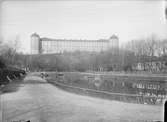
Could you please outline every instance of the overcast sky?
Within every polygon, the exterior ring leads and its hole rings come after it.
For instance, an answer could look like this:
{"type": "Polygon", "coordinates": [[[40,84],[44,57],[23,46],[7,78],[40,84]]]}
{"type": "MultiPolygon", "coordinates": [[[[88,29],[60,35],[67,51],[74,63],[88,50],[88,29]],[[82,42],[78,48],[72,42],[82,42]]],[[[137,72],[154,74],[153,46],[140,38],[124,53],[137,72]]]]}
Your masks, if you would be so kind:
{"type": "Polygon", "coordinates": [[[155,34],[161,38],[167,38],[167,21],[165,21],[164,6],[164,2],[163,0],[131,1],[118,1],[114,0],[110,1],[51,1],[29,1],[24,1],[8,1],[2,2],[1,7],[1,28],[3,39],[6,41],[13,40],[16,38],[21,41],[20,44],[20,50],[26,53],[30,51],[30,35],[35,32],[39,34],[41,37],[75,39],[99,39],[103,38],[107,39],[113,34],[117,34],[122,44],[133,39],[150,36],[151,34],[155,34]]]}

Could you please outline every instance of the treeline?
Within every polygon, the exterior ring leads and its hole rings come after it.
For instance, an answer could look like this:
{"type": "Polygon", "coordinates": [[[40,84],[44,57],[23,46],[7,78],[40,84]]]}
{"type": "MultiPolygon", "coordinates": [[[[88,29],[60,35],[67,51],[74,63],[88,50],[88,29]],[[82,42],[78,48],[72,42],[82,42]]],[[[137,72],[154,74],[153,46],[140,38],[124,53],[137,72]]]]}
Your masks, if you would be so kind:
{"type": "Polygon", "coordinates": [[[109,49],[105,51],[99,52],[88,52],[84,51],[66,52],[59,54],[48,54],[30,55],[26,55],[19,53],[13,48],[9,48],[1,53],[0,60],[0,66],[3,67],[3,64],[8,66],[9,65],[15,66],[21,68],[27,69],[31,71],[78,71],[82,72],[89,71],[134,71],[137,66],[137,63],[147,64],[152,65],[152,62],[158,62],[163,63],[164,66],[167,67],[167,40],[160,40],[153,36],[149,37],[149,38],[133,40],[129,42],[123,47],[122,46],[119,50],[117,49],[109,49]]]}
{"type": "Polygon", "coordinates": [[[160,57],[152,56],[154,57],[146,56],[141,56],[135,55],[135,53],[130,51],[124,50],[119,50],[119,53],[117,54],[113,53],[113,51],[112,50],[108,50],[103,52],[98,53],[82,52],[77,51],[72,53],[52,54],[35,55],[29,56],[29,60],[30,62],[28,66],[32,71],[58,71],[78,71],[82,72],[89,71],[133,71],[137,69],[134,69],[134,67],[138,62],[146,62],[150,61],[150,58],[153,61],[155,59],[163,62],[164,60],[167,63],[166,57],[160,57]]]}
{"type": "Polygon", "coordinates": [[[31,64],[30,68],[33,70],[34,68],[38,70],[60,71],[82,71],[80,72],[89,71],[121,71],[135,71],[140,69],[137,68],[141,68],[137,66],[140,62],[140,65],[144,67],[144,68],[139,70],[141,70],[149,71],[153,72],[152,68],[159,72],[162,70],[166,70],[167,72],[167,40],[163,39],[160,39],[153,35],[151,37],[133,40],[125,44],[125,46],[118,49],[109,49],[105,51],[101,52],[84,52],[76,51],[72,53],[68,52],[65,52],[61,54],[51,54],[35,55],[31,56],[31,64]]]}
{"type": "Polygon", "coordinates": [[[135,53],[135,55],[140,56],[150,56],[154,57],[152,56],[161,57],[167,55],[167,39],[159,39],[154,35],[151,36],[146,38],[136,39],[128,42],[125,47],[126,50],[129,50],[135,53]]]}
{"type": "Polygon", "coordinates": [[[7,46],[5,45],[0,45],[0,50],[1,48],[0,53],[0,86],[8,83],[13,81],[14,80],[19,79],[25,76],[26,74],[26,73],[23,69],[22,70],[20,66],[24,64],[23,63],[22,57],[20,53],[17,53],[15,49],[7,46]]]}
{"type": "Polygon", "coordinates": [[[157,71],[161,72],[163,69],[166,73],[167,69],[167,39],[160,39],[158,38],[154,35],[151,36],[146,38],[144,38],[133,40],[131,41],[126,44],[126,48],[124,49],[131,51],[129,52],[133,52],[137,60],[138,65],[140,62],[140,66],[141,70],[150,71],[157,71]]]}
{"type": "Polygon", "coordinates": [[[122,63],[120,57],[109,52],[112,52],[110,51],[102,52],[98,53],[94,52],[90,53],[91,52],[83,52],[78,51],[71,53],[65,52],[67,53],[57,54],[52,54],[34,55],[29,57],[31,62],[29,67],[30,67],[31,70],[35,70],[33,69],[39,70],[58,71],[78,71],[82,72],[91,70],[95,71],[106,70],[104,71],[120,70],[122,63]]]}

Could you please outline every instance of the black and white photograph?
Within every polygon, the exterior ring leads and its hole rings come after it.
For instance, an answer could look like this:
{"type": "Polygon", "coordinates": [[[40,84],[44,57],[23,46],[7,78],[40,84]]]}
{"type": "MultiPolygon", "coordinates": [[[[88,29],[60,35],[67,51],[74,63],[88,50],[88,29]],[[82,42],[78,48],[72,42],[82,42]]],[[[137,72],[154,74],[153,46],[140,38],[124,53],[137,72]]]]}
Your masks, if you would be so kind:
{"type": "Polygon", "coordinates": [[[0,0],[0,122],[167,122],[165,115],[167,106],[164,106],[167,99],[167,0],[0,0]]]}

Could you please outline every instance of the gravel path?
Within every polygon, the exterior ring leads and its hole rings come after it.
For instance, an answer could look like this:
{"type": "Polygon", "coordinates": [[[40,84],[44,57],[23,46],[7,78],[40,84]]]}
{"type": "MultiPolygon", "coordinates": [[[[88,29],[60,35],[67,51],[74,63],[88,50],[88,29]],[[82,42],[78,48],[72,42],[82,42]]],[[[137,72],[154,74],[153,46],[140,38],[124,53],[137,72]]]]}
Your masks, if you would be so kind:
{"type": "Polygon", "coordinates": [[[163,120],[162,118],[163,114],[163,110],[162,106],[145,105],[128,103],[119,102],[115,101],[105,100],[98,98],[94,98],[86,96],[82,96],[66,92],[48,83],[44,80],[36,76],[27,76],[24,80],[22,84],[19,85],[18,91],[2,94],[0,97],[2,108],[1,106],[3,120],[1,121],[6,122],[21,121],[29,120],[32,122],[112,122],[132,122],[137,121],[135,122],[140,122],[148,120],[163,120]]]}

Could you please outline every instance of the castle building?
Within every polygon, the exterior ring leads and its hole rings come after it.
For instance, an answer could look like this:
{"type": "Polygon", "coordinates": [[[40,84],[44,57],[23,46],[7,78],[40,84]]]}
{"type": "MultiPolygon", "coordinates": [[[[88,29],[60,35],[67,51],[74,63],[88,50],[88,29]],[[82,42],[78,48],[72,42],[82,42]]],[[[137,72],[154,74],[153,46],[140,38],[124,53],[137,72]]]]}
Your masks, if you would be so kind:
{"type": "Polygon", "coordinates": [[[41,37],[37,34],[35,33],[31,35],[31,54],[37,54],[44,53],[42,54],[55,53],[61,53],[65,51],[68,52],[73,52],[79,50],[77,51],[82,51],[97,52],[104,51],[111,48],[114,49],[119,49],[119,40],[117,36],[116,35],[112,35],[109,39],[89,40],[76,40],[58,39],[54,39],[43,37],[45,38],[39,38],[41,37]]]}
{"type": "Polygon", "coordinates": [[[34,32],[31,36],[31,54],[38,54],[42,52],[40,51],[42,47],[41,46],[41,40],[39,35],[35,33],[34,32]]]}

